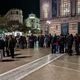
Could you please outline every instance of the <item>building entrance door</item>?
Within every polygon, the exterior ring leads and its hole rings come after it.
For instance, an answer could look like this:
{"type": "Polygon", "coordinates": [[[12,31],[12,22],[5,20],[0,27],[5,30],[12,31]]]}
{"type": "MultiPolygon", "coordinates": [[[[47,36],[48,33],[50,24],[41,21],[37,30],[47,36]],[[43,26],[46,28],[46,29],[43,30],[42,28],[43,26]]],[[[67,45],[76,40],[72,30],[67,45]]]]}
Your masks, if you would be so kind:
{"type": "Polygon", "coordinates": [[[78,34],[80,34],[80,22],[78,22],[78,34]]]}
{"type": "Polygon", "coordinates": [[[69,24],[68,23],[65,23],[61,24],[61,34],[63,35],[67,35],[69,32],[69,24]]]}

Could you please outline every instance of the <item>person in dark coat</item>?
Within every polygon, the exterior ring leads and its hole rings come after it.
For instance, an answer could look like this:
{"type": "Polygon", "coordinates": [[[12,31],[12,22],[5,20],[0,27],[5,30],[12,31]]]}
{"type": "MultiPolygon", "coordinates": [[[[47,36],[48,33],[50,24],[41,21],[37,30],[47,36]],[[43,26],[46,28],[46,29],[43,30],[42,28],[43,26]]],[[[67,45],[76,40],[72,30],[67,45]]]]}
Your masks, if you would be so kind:
{"type": "Polygon", "coordinates": [[[34,39],[34,35],[32,33],[30,37],[29,35],[29,46],[30,48],[34,48],[34,44],[35,40],[34,39]]]}
{"type": "Polygon", "coordinates": [[[14,37],[11,35],[9,37],[9,48],[11,55],[12,58],[14,58],[14,50],[16,42],[14,37]]]}
{"type": "Polygon", "coordinates": [[[50,34],[49,33],[48,40],[48,47],[50,47],[52,39],[52,35],[50,34]]]}
{"type": "Polygon", "coordinates": [[[75,39],[75,47],[76,55],[80,55],[79,47],[80,43],[80,37],[77,33],[74,39],[75,39]]]}
{"type": "Polygon", "coordinates": [[[10,56],[9,51],[9,37],[7,35],[5,39],[5,44],[7,56],[10,56]]]}
{"type": "Polygon", "coordinates": [[[64,53],[64,45],[65,39],[63,35],[61,33],[59,40],[59,44],[60,48],[59,49],[60,53],[64,53]]]}
{"type": "Polygon", "coordinates": [[[23,36],[20,36],[19,41],[19,45],[21,46],[18,46],[22,49],[24,49],[24,40],[23,36]]]}
{"type": "Polygon", "coordinates": [[[71,33],[67,38],[68,51],[68,54],[71,55],[72,55],[73,52],[72,47],[74,39],[73,35],[71,33]]]}
{"type": "Polygon", "coordinates": [[[0,36],[0,50],[2,50],[4,52],[2,53],[5,58],[4,46],[5,48],[5,42],[0,36]]]}
{"type": "Polygon", "coordinates": [[[55,35],[52,39],[51,46],[52,46],[51,50],[52,54],[55,53],[56,53],[56,48],[57,36],[55,35]]]}
{"type": "Polygon", "coordinates": [[[40,47],[44,47],[44,35],[40,35],[38,38],[39,46],[40,47]]]}

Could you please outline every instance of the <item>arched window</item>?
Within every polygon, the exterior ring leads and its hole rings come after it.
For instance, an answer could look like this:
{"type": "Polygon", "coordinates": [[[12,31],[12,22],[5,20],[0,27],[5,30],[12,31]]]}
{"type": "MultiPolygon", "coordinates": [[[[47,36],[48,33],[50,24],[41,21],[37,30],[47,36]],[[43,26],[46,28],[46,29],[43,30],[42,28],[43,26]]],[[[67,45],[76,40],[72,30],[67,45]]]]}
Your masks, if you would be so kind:
{"type": "Polygon", "coordinates": [[[61,0],[61,16],[69,16],[71,11],[70,5],[71,7],[70,3],[71,5],[70,0],[61,0]]]}

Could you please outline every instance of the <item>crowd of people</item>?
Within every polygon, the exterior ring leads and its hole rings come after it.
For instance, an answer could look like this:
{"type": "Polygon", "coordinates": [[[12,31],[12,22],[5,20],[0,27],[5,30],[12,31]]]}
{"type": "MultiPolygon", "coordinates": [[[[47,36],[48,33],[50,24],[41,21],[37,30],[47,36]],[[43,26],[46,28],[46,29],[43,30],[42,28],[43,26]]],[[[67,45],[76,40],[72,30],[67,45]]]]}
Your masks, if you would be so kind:
{"type": "Polygon", "coordinates": [[[80,44],[80,37],[77,33],[74,37],[71,33],[69,36],[69,34],[65,36],[63,35],[57,36],[55,35],[52,40],[52,44],[51,42],[52,46],[52,53],[58,53],[56,52],[63,53],[69,53],[67,54],[72,55],[73,51],[75,50],[76,55],[80,55],[80,50],[79,52],[80,44]]]}
{"type": "Polygon", "coordinates": [[[68,53],[70,55],[74,54],[73,53],[73,46],[75,49],[74,48],[76,55],[80,55],[80,49],[79,51],[80,45],[80,37],[77,33],[74,37],[72,34],[65,35],[67,36],[61,35],[56,35],[56,33],[53,37],[51,34],[43,35],[42,34],[37,36],[36,36],[32,34],[31,35],[26,37],[24,36],[18,36],[14,37],[13,35],[6,36],[5,38],[0,37],[0,50],[4,51],[3,52],[3,56],[5,57],[6,56],[12,56],[10,57],[14,58],[14,49],[17,48],[22,48],[20,49],[29,48],[34,48],[37,44],[38,46],[36,47],[40,47],[44,48],[42,47],[51,48],[51,52],[54,53],[68,53]]]}
{"type": "Polygon", "coordinates": [[[10,57],[14,58],[14,49],[16,45],[16,40],[14,36],[10,35],[11,36],[7,36],[4,38],[0,37],[0,50],[2,50],[2,53],[1,53],[3,56],[4,58],[7,54],[7,56],[12,56],[10,57]],[[5,53],[6,50],[6,55],[5,53]]]}

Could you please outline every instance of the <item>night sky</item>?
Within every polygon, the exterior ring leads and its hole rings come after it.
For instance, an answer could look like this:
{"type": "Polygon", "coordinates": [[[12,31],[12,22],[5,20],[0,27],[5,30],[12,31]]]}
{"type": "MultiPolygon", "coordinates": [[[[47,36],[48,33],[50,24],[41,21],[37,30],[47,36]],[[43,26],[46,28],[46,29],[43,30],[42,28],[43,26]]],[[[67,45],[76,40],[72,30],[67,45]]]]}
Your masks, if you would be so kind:
{"type": "Polygon", "coordinates": [[[27,18],[28,16],[28,14],[33,13],[34,13],[38,16],[36,17],[40,17],[40,11],[39,4],[40,6],[39,1],[40,0],[0,0],[0,13],[1,15],[5,15],[7,12],[9,10],[13,8],[16,8],[24,10],[23,11],[24,18],[27,18]]]}

